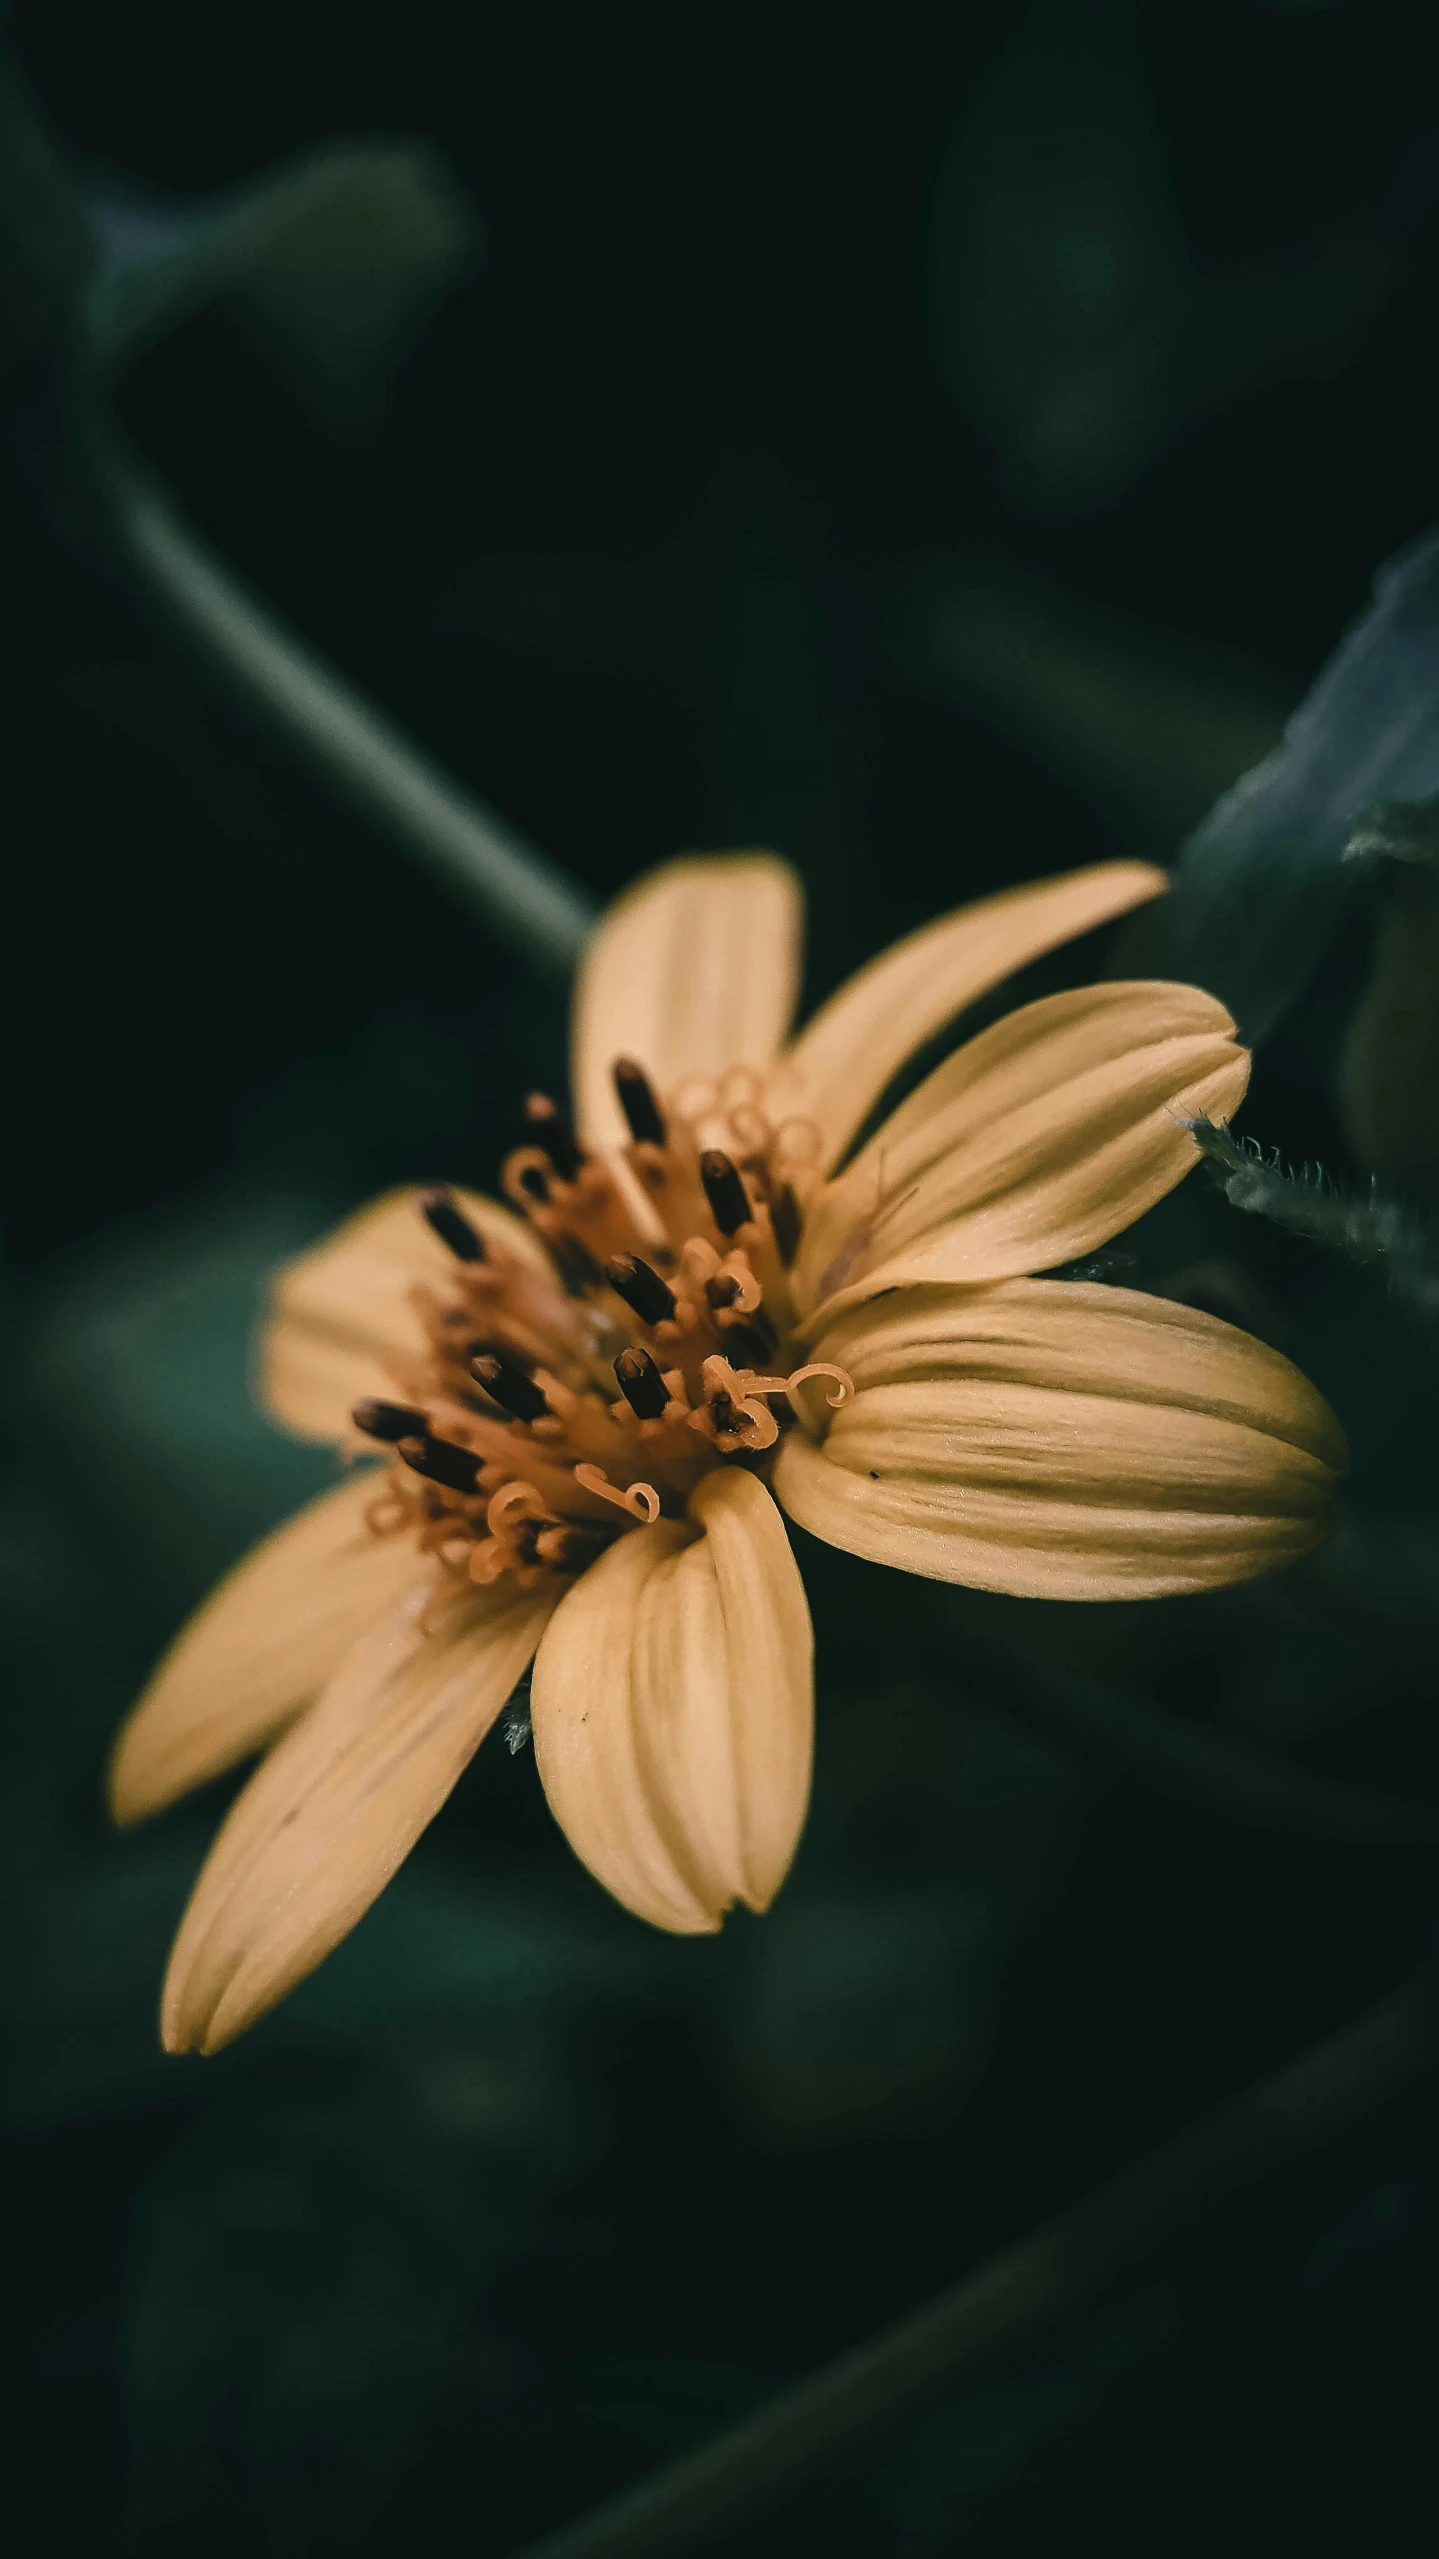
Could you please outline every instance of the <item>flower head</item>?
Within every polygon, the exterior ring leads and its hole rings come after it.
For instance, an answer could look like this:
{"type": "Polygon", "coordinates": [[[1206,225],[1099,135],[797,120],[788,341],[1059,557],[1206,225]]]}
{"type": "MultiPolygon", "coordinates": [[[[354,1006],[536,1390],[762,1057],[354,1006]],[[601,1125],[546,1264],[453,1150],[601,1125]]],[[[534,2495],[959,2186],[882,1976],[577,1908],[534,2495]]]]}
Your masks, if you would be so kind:
{"type": "Polygon", "coordinates": [[[1272,1569],[1325,1535],[1344,1444],[1324,1403],[1279,1355],[1211,1318],[1129,1290],[1027,1277],[1094,1250],[1177,1182],[1197,1156],[1185,1119],[1229,1117],[1249,1068],[1223,1007],[1195,988],[1152,982],[1101,985],[1031,1003],[964,1044],[851,1152],[904,1060],[967,1004],[1038,953],[1158,893],[1161,873],[1108,864],[988,899],[911,936],[858,974],[789,1042],[799,949],[799,891],[784,864],[751,854],[670,864],[612,908],[584,957],[574,1016],[574,1120],[544,1095],[527,1104],[527,1139],[503,1168],[510,1208],[449,1188],[390,1195],[280,1274],[260,1357],[265,1399],[293,1431],[387,1457],[322,1498],[242,1564],[180,1637],[118,1741],[111,1781],[117,1815],[130,1820],[267,1744],[269,1753],[223,1825],[176,1940],[162,2011],[167,2045],[215,2050],[265,2011],[352,1927],[435,1813],[532,1659],[535,1752],[549,1801],[582,1860],[625,1906],[672,1932],[710,1932],[735,1902],[763,1911],[791,1863],[808,1800],[813,1724],[810,1616],[779,1508],[830,1543],[913,1572],[1021,1595],[1112,1598],[1199,1589],[1272,1569]]]}

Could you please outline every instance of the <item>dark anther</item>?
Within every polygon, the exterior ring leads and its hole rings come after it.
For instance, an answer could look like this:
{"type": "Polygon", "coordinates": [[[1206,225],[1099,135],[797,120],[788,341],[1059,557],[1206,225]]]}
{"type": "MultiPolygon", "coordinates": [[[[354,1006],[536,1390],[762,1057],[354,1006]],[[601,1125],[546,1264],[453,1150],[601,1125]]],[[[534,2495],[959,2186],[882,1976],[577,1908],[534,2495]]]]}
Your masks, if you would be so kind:
{"type": "Polygon", "coordinates": [[[509,1343],[496,1336],[478,1336],[470,1339],[464,1346],[461,1355],[469,1363],[472,1373],[476,1362],[480,1357],[490,1356],[498,1359],[503,1363],[523,1364],[522,1360],[509,1343]]]}
{"type": "Polygon", "coordinates": [[[624,1397],[639,1419],[661,1419],[670,1399],[668,1390],[656,1363],[648,1351],[640,1346],[633,1346],[620,1353],[614,1364],[616,1377],[624,1397]]]}
{"type": "Polygon", "coordinates": [[[741,1176],[729,1156],[719,1150],[706,1150],[700,1157],[700,1174],[711,1212],[720,1231],[728,1237],[752,1219],[752,1210],[741,1176]]]}
{"type": "Polygon", "coordinates": [[[776,1336],[761,1308],[750,1316],[722,1329],[721,1337],[724,1353],[733,1365],[755,1368],[768,1364],[776,1350],[776,1336]]]}
{"type": "Polygon", "coordinates": [[[549,1181],[541,1167],[527,1164],[520,1172],[518,1178],[521,1189],[531,1198],[541,1203],[547,1202],[550,1195],[549,1181]]]}
{"type": "Polygon", "coordinates": [[[740,1282],[733,1273],[723,1273],[705,1282],[705,1296],[710,1309],[716,1312],[733,1306],[740,1289],[740,1282]]]}
{"type": "Polygon", "coordinates": [[[578,1175],[584,1156],[565,1117],[551,1098],[536,1091],[526,1098],[525,1114],[536,1142],[545,1150],[560,1179],[571,1184],[578,1175]]]}
{"type": "Polygon", "coordinates": [[[786,1269],[793,1264],[798,1250],[802,1229],[802,1214],[799,1202],[791,1185],[783,1184],[771,1202],[771,1221],[776,1248],[786,1269]]]}
{"type": "Polygon", "coordinates": [[[472,1362],[472,1373],[494,1400],[520,1421],[532,1422],[543,1417],[548,1410],[544,1394],[537,1384],[510,1359],[490,1353],[482,1355],[472,1362]]]}
{"type": "Polygon", "coordinates": [[[413,1471],[457,1493],[472,1495],[475,1491],[482,1460],[471,1452],[451,1442],[426,1435],[415,1435],[399,1442],[399,1454],[413,1471]]]}
{"type": "Polygon", "coordinates": [[[536,1558],[561,1570],[581,1570],[602,1551],[604,1541],[600,1532],[587,1526],[567,1523],[553,1529],[544,1543],[543,1553],[536,1558]]]}
{"type": "Polygon", "coordinates": [[[483,1241],[445,1187],[435,1187],[420,1192],[417,1204],[432,1230],[458,1259],[465,1262],[482,1262],[486,1257],[483,1241]]]}
{"type": "Polygon", "coordinates": [[[614,1062],[612,1072],[619,1101],[635,1144],[649,1143],[661,1147],[666,1145],[667,1131],[663,1115],[644,1069],[635,1060],[620,1058],[614,1062]]]}
{"type": "Polygon", "coordinates": [[[599,1264],[581,1240],[567,1233],[561,1233],[545,1239],[560,1279],[570,1294],[579,1297],[601,1284],[603,1276],[599,1264]]]}
{"type": "Polygon", "coordinates": [[[356,1403],[352,1410],[351,1418],[356,1428],[369,1437],[394,1445],[407,1438],[426,1435],[428,1427],[425,1414],[417,1409],[378,1399],[365,1398],[356,1403]]]}
{"type": "Polygon", "coordinates": [[[677,1302],[672,1291],[648,1263],[636,1256],[622,1253],[612,1256],[605,1266],[605,1274],[616,1292],[644,1324],[655,1325],[673,1316],[677,1302]]]}

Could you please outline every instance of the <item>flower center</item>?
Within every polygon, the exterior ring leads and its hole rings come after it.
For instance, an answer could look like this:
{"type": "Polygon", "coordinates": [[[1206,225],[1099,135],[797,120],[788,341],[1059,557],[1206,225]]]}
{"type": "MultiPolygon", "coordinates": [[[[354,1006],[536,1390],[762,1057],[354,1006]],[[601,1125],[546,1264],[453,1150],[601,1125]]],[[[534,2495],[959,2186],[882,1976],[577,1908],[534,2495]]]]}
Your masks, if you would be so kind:
{"type": "Polygon", "coordinates": [[[522,1254],[481,1233],[447,1190],[419,1192],[415,1206],[453,1259],[447,1286],[411,1291],[427,1340],[427,1356],[394,1372],[403,1401],[366,1400],[353,1409],[358,1432],[394,1450],[390,1471],[368,1514],[377,1534],[410,1532],[456,1574],[484,1585],[509,1571],[526,1587],[547,1575],[577,1573],[627,1528],[682,1514],[699,1477],[726,1461],[763,1473],[782,1429],[805,1415],[801,1392],[810,1380],[830,1380],[832,1405],[854,1392],[843,1369],[799,1360],[788,1280],[808,1207],[820,1187],[818,1132],[805,1120],[769,1123],[758,1076],[740,1067],[713,1083],[693,1078],[662,1103],[640,1065],[620,1059],[613,1076],[631,1138],[619,1159],[587,1154],[554,1101],[537,1093],[525,1105],[531,1140],[505,1161],[503,1188],[528,1221],[536,1250],[522,1254]]]}

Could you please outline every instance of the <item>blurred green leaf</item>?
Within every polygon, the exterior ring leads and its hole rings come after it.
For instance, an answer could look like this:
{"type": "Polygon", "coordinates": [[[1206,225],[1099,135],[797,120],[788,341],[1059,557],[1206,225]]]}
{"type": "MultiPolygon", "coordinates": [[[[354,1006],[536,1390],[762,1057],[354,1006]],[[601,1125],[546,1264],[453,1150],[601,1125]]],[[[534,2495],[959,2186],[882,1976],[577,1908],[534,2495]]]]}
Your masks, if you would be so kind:
{"type": "Polygon", "coordinates": [[[1155,92],[1141,15],[1125,0],[1093,0],[1083,9],[1035,0],[1012,18],[1007,45],[972,88],[941,153],[930,205],[928,298],[935,353],[960,403],[990,443],[1009,489],[1030,506],[1100,508],[1123,494],[1187,425],[1286,381],[1330,375],[1345,364],[1396,290],[1403,264],[1383,225],[1365,207],[1272,254],[1204,274],[1190,248],[1175,180],[1171,108],[1155,92]]]}
{"type": "Polygon", "coordinates": [[[959,399],[995,447],[1007,480],[1027,500],[1058,505],[1100,505],[1127,485],[1171,427],[1170,357],[1197,288],[1177,212],[1171,164],[1128,7],[1102,4],[1079,11],[1041,2],[1018,14],[1007,45],[968,97],[942,160],[931,217],[930,302],[937,355],[959,399]]]}
{"type": "Polygon", "coordinates": [[[1247,766],[1267,753],[1280,733],[1288,703],[1265,677],[1169,632],[1120,615],[1000,558],[971,552],[938,557],[896,586],[886,619],[890,642],[913,675],[973,710],[1057,772],[1141,853],[1164,855],[1247,766]]]}
{"type": "Polygon", "coordinates": [[[350,2546],[398,2479],[462,2358],[485,2278],[525,2234],[523,2158],[448,2138],[427,2118],[400,2076],[370,2064],[290,2065],[219,2099],[161,2160],[140,2213],[126,2323],[137,2532],[145,2542],[203,2524],[209,2538],[281,2553],[350,2546]]]}
{"type": "Polygon", "coordinates": [[[1376,799],[1425,800],[1439,792],[1439,533],[1429,533],[1380,570],[1371,607],[1351,628],[1288,725],[1281,745],[1227,792],[1182,849],[1168,900],[1154,918],[1154,936],[1167,968],[1214,991],[1231,1007],[1247,1040],[1274,1029],[1306,986],[1359,884],[1362,869],[1344,858],[1357,819],[1376,799]]]}
{"type": "Polygon", "coordinates": [[[378,141],[327,144],[235,193],[193,205],[171,205],[113,188],[93,194],[91,211],[102,258],[86,292],[86,318],[91,345],[102,363],[113,368],[218,298],[238,314],[322,423],[334,426],[372,415],[389,376],[436,304],[478,255],[482,234],[473,208],[439,156],[419,143],[378,141]]]}
{"type": "Polygon", "coordinates": [[[89,1250],[53,1278],[26,1365],[26,1388],[45,1418],[51,1469],[67,1461],[90,1488],[89,1499],[183,1600],[198,1599],[207,1584],[252,1541],[336,1478],[330,1451],[299,1446],[270,1424],[252,1400],[247,1375],[249,1344],[271,1272],[327,1225],[333,1204],[298,1195],[262,1197],[222,1193],[116,1232],[105,1252],[89,1250]]]}
{"type": "MultiPolygon", "coordinates": [[[[1346,1040],[1339,1071],[1339,1096],[1345,1134],[1360,1161],[1385,1183],[1432,1211],[1439,1203],[1439,1130],[1433,1100],[1439,1067],[1439,852],[1433,812],[1406,808],[1404,825],[1385,823],[1380,916],[1368,978],[1346,1040]]],[[[1371,818],[1368,843],[1380,836],[1380,826],[1371,818]]]]}

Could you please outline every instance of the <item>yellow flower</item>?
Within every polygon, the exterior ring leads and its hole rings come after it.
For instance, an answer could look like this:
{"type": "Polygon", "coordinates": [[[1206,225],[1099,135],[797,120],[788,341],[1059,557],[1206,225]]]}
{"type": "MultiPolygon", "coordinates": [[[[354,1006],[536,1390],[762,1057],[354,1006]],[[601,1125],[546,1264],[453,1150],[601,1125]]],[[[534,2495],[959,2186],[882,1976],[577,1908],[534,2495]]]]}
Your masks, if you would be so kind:
{"type": "Polygon", "coordinates": [[[912,1572],[1020,1595],[1108,1598],[1190,1591],[1271,1570],[1325,1535],[1344,1442],[1324,1402],[1278,1354],[1204,1315],[1133,1291],[1024,1276],[1089,1253],[1170,1190],[1196,1159],[1184,1114],[1226,1119],[1244,1093],[1248,1063],[1218,1002],[1181,984],[1109,983],[1032,1002],[961,1046],[845,1161],[903,1062],[961,1009],[1039,953],[1159,893],[1162,873],[1113,863],[988,898],[909,937],[855,976],[787,1046],[801,937],[798,884],[778,860],[750,855],[673,862],[618,901],[585,953],[574,1014],[574,1129],[549,1100],[530,1097],[531,1137],[504,1168],[512,1208],[451,1190],[390,1195],[280,1274],[260,1362],[270,1408],[298,1434],[389,1454],[388,1470],[354,1473],[243,1561],[180,1637],[118,1740],[111,1778],[117,1818],[135,1819],[266,1745],[269,1753],[223,1824],[179,1930],[161,2022],[168,2047],[217,2050],[301,1980],[358,1920],[430,1821],[532,1660],[534,1746],[548,1800],[583,1862],[629,1909],[672,1932],[711,1932],[734,1903],[767,1908],[790,1864],[806,1811],[812,1756],[812,1641],[807,1604],[778,1506],[825,1541],[912,1572]]]}

